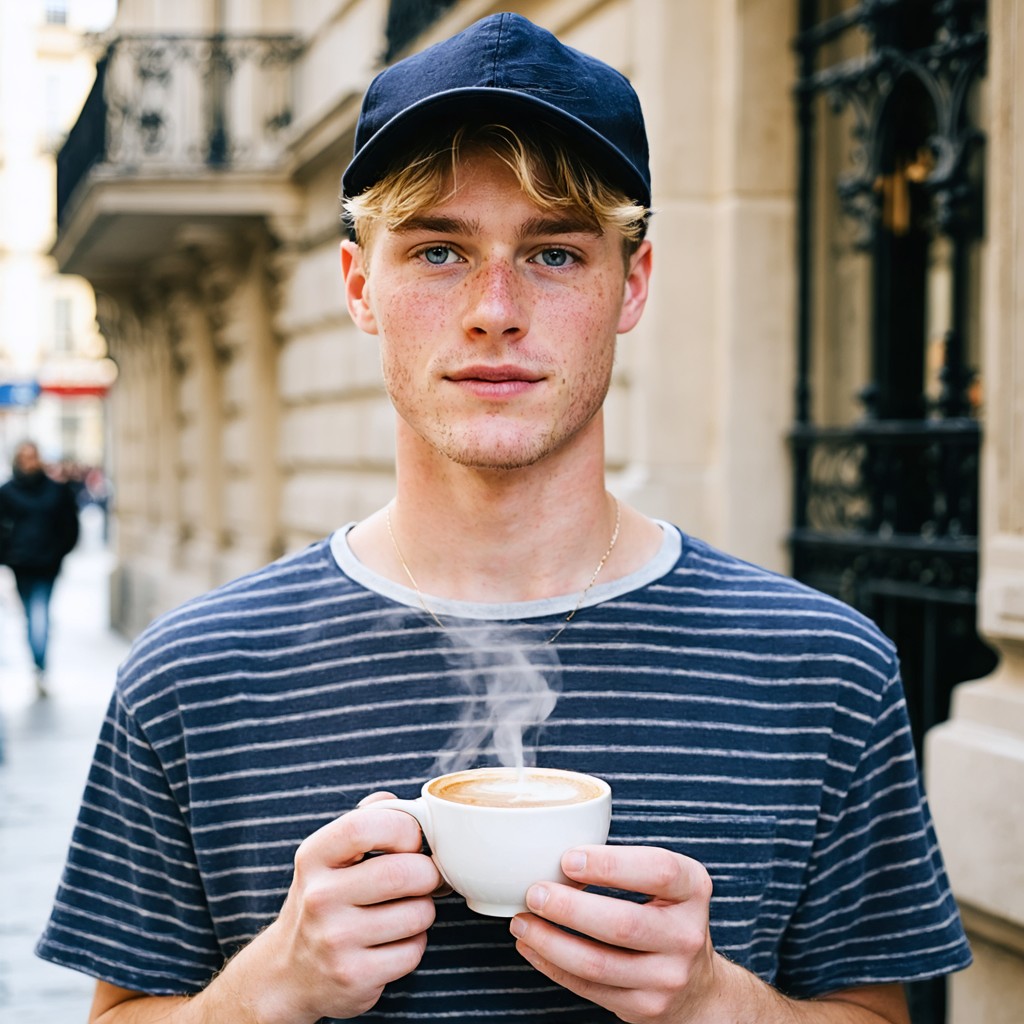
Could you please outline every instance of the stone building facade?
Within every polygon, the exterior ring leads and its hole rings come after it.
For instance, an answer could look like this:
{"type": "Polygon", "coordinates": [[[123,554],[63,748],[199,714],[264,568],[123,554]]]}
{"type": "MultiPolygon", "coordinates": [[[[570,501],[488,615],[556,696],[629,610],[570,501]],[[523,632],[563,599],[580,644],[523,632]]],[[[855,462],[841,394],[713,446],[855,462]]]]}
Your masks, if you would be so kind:
{"type": "MultiPolygon", "coordinates": [[[[106,155],[67,198],[55,251],[65,271],[85,274],[97,288],[101,324],[121,375],[113,400],[113,475],[118,484],[116,619],[129,633],[172,604],[379,507],[391,490],[391,411],[381,388],[375,345],[347,322],[339,276],[339,181],[351,144],[361,94],[387,47],[388,3],[180,4],[175,25],[155,22],[160,4],[122,0],[105,71],[107,138],[106,155]],[[206,160],[210,116],[198,96],[219,32],[234,70],[221,98],[237,156],[220,164],[206,160]],[[222,7],[229,21],[211,20],[222,7]]],[[[789,93],[794,20],[743,6],[711,16],[674,2],[625,3],[535,2],[512,5],[580,47],[600,54],[632,77],[645,104],[652,141],[657,210],[653,229],[661,281],[641,329],[624,339],[609,407],[609,469],[615,490],[654,513],[685,522],[697,533],[778,569],[786,568],[787,490],[772,483],[789,475],[785,435],[790,421],[794,145],[789,93]],[[728,114],[738,103],[746,113],[741,121],[728,114]],[[717,53],[713,76],[706,57],[717,53]]],[[[451,4],[408,45],[424,46],[502,5],[473,2],[451,4]]]]}
{"type": "Polygon", "coordinates": [[[655,284],[642,326],[622,339],[607,414],[609,486],[621,497],[714,543],[781,572],[793,572],[798,544],[829,555],[814,568],[843,595],[865,565],[887,577],[871,590],[908,601],[942,591],[930,609],[966,608],[973,629],[975,599],[990,661],[964,661],[996,674],[956,688],[951,719],[928,734],[928,785],[978,961],[952,984],[950,1021],[1008,1023],[1022,1002],[1024,939],[1024,610],[1024,333],[1021,329],[1022,142],[1012,99],[1024,90],[1024,25],[1014,0],[905,0],[904,4],[724,0],[339,0],[242,2],[121,0],[115,25],[97,44],[98,81],[60,158],[56,260],[95,286],[99,322],[120,372],[111,407],[117,567],[111,587],[115,623],[128,634],[176,603],[380,508],[393,491],[392,412],[381,386],[376,346],[346,318],[339,272],[339,177],[349,154],[362,91],[383,62],[441,39],[493,10],[515,9],[621,69],[636,85],[648,117],[655,199],[655,284]],[[897,138],[874,164],[854,90],[835,119],[823,109],[859,76],[885,101],[892,76],[863,77],[901,24],[909,57],[937,110],[958,111],[955,124],[924,116],[920,145],[904,159],[897,138]],[[889,334],[913,328],[921,337],[911,368],[872,347],[871,290],[888,281],[847,237],[851,207],[887,233],[890,257],[939,224],[919,267],[925,304],[918,324],[897,317],[910,302],[893,301],[889,334]],[[954,463],[920,524],[901,527],[862,479],[869,464],[903,476],[896,450],[917,452],[923,465],[945,450],[954,463]],[[905,410],[879,423],[876,409],[901,372],[917,374],[922,411],[909,432],[905,410]],[[972,191],[972,166],[986,207],[977,233],[965,233],[948,204],[972,191]],[[811,66],[807,53],[828,46],[833,65],[811,66]],[[848,530],[827,535],[826,505],[848,530]],[[829,502],[820,477],[830,465],[836,474],[829,502]],[[925,195],[930,227],[914,227],[925,195]],[[916,40],[912,26],[926,22],[934,36],[916,40]],[[956,490],[975,467],[969,500],[956,490]],[[981,509],[980,542],[967,507],[981,509]]]}

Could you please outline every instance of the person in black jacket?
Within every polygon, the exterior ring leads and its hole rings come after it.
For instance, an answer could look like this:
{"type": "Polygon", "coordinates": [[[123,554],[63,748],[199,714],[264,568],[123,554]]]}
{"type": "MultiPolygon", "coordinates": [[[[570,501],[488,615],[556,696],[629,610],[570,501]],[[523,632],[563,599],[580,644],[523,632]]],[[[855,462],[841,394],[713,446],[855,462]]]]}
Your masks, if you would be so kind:
{"type": "Polygon", "coordinates": [[[79,528],[76,503],[70,487],[50,478],[45,472],[35,443],[28,441],[18,444],[13,461],[13,477],[0,488],[0,561],[11,567],[26,614],[29,646],[36,669],[36,686],[41,697],[46,693],[44,682],[49,625],[49,606],[53,588],[64,558],[77,543],[79,528]]]}

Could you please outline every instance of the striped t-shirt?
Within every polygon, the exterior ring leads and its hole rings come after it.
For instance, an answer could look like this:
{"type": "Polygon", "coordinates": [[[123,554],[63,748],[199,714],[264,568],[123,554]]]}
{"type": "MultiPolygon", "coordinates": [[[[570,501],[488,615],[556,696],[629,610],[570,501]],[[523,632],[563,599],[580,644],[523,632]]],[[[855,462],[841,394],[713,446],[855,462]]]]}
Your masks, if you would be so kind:
{"type": "MultiPolygon", "coordinates": [[[[968,965],[970,957],[921,791],[893,645],[867,620],[832,598],[724,554],[665,525],[659,556],[634,576],[595,587],[553,645],[544,642],[563,625],[579,596],[499,607],[426,598],[429,615],[416,593],[372,574],[350,554],[344,531],[160,617],[139,637],[125,663],[100,737],[53,914],[37,950],[42,956],[127,988],[155,994],[191,993],[203,988],[228,957],[276,916],[290,883],[293,854],[303,838],[377,789],[414,797],[425,779],[451,766],[460,741],[482,744],[468,764],[494,763],[493,745],[464,714],[484,708],[497,685],[558,692],[548,720],[525,736],[538,764],[579,770],[608,779],[613,791],[612,842],[660,846],[700,860],[712,876],[711,930],[716,949],[794,996],[806,997],[849,986],[936,976],[968,965]]],[[[505,920],[476,916],[456,895],[441,899],[420,967],[389,987],[365,1019],[397,1021],[584,1022],[592,1024],[614,1018],[550,982],[517,955],[505,920]]]]}

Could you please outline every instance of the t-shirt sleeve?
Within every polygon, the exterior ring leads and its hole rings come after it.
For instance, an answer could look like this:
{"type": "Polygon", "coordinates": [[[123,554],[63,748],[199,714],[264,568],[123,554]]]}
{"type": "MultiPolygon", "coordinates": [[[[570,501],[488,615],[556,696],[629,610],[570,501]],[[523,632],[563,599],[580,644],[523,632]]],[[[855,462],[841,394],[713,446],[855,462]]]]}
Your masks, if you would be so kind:
{"type": "Polygon", "coordinates": [[[845,788],[824,801],[805,890],[784,937],[780,959],[779,988],[796,997],[809,997],[855,985],[917,980],[942,975],[969,965],[971,956],[944,868],[926,800],[920,782],[901,681],[897,671],[882,691],[878,712],[845,788]]]}
{"type": "Polygon", "coordinates": [[[52,914],[36,950],[41,957],[128,989],[154,994],[185,994],[201,990],[223,962],[207,907],[186,822],[188,810],[175,796],[162,760],[118,694],[114,695],[101,731],[52,914]]]}

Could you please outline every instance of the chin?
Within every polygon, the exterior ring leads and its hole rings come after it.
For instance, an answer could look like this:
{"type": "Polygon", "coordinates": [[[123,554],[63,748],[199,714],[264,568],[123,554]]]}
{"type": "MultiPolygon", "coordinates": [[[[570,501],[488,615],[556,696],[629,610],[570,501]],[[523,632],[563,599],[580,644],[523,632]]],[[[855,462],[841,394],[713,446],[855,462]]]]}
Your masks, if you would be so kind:
{"type": "Polygon", "coordinates": [[[459,444],[451,440],[438,446],[440,453],[455,464],[473,469],[498,472],[525,469],[542,461],[562,446],[551,443],[551,438],[531,442],[525,439],[518,443],[509,443],[509,438],[504,438],[493,444],[459,444]]]}
{"type": "Polygon", "coordinates": [[[482,471],[504,472],[525,469],[543,460],[544,456],[531,456],[524,453],[508,453],[504,454],[490,453],[459,453],[443,452],[451,461],[461,466],[482,471]]]}

